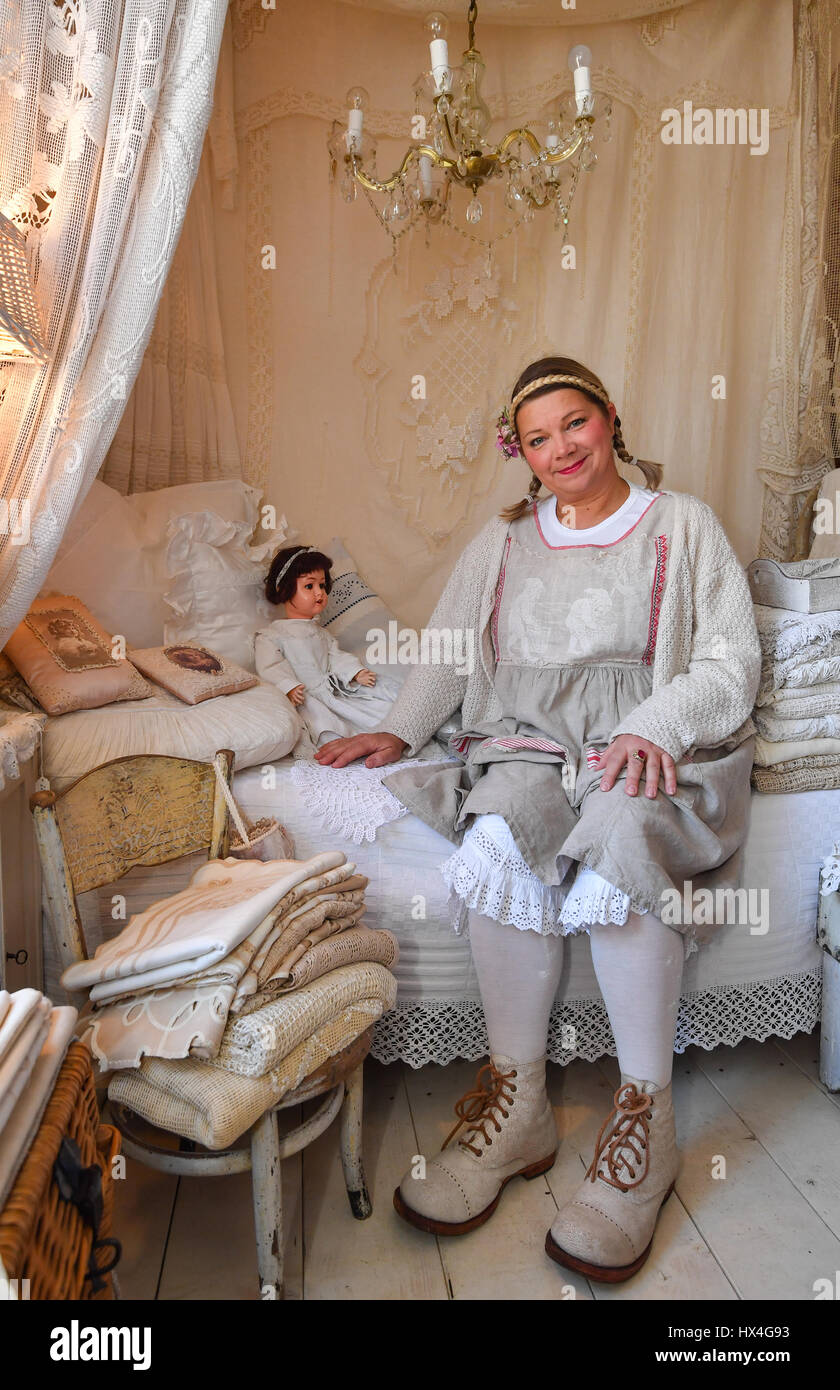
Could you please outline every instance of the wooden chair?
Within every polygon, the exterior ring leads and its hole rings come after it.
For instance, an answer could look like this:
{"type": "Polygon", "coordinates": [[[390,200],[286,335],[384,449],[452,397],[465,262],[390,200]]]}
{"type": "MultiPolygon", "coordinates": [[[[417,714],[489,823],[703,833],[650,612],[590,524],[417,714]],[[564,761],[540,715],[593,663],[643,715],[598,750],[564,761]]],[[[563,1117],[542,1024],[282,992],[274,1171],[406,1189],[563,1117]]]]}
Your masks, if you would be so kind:
{"type": "MultiPolygon", "coordinates": [[[[114,882],[135,866],[167,863],[206,848],[210,859],[226,857],[229,843],[228,810],[212,764],[165,756],[143,755],[115,760],[93,769],[60,793],[36,792],[30,799],[41,862],[48,911],[62,969],[88,956],[76,895],[114,882]]],[[[123,1137],[123,1151],[148,1166],[171,1174],[205,1176],[251,1170],[261,1297],[268,1300],[283,1296],[283,1242],[280,1161],[298,1152],[320,1135],[340,1112],[341,1158],[351,1210],[357,1219],[366,1219],[372,1211],[362,1166],[362,1066],[371,1044],[370,1028],[342,1052],[301,1083],[251,1128],[243,1146],[212,1152],[183,1139],[178,1152],[164,1142],[164,1136],[120,1104],[111,1106],[112,1117],[123,1137]],[[314,1114],[281,1139],[279,1135],[277,1111],[320,1097],[324,1098],[314,1114]]],[[[213,761],[229,786],[234,756],[230,750],[218,751],[213,761]]]]}

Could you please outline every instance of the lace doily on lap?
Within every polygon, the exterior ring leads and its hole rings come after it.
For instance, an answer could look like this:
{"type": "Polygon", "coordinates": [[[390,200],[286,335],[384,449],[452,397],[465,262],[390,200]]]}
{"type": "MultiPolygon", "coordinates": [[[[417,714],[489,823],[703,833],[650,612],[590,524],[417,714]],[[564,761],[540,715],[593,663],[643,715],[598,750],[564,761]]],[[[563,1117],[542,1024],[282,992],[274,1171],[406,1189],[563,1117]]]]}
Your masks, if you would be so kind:
{"type": "MultiPolygon", "coordinates": [[[[686,995],[680,1003],[674,1051],[681,1054],[692,1044],[709,1051],[721,1045],[733,1046],[747,1038],[762,1042],[771,1037],[790,1038],[799,1032],[811,1032],[820,1016],[821,978],[820,971],[772,978],[761,982],[715,986],[686,995]]],[[[446,1064],[456,1059],[477,1060],[488,1055],[488,1042],[482,1006],[478,1000],[426,1000],[413,1004],[399,1004],[375,1024],[371,1055],[385,1064],[402,1059],[415,1069],[430,1063],[446,1064]]],[[[574,1001],[556,1001],[551,1014],[547,1047],[548,1060],[564,1065],[578,1057],[591,1061],[617,1052],[602,998],[574,1001]]]]}
{"type": "Polygon", "coordinates": [[[382,783],[382,778],[395,771],[450,760],[430,759],[408,759],[373,768],[352,765],[338,769],[306,760],[296,761],[291,770],[292,780],[305,796],[308,813],[324,828],[357,844],[374,841],[376,829],[407,814],[408,810],[382,783]]]}

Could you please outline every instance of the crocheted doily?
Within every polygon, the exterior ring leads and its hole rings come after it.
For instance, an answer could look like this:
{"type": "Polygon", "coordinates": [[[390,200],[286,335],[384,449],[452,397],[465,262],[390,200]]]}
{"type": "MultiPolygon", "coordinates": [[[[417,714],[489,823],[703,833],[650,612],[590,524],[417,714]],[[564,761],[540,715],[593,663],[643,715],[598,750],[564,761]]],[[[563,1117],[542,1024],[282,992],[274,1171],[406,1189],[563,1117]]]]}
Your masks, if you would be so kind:
{"type": "MultiPolygon", "coordinates": [[[[677,1020],[675,1051],[681,1053],[692,1044],[709,1051],[723,1044],[733,1046],[746,1038],[763,1041],[772,1036],[788,1039],[800,1031],[811,1032],[820,1016],[821,975],[820,970],[749,983],[714,986],[683,997],[677,1020]]],[[[403,1060],[415,1069],[432,1062],[444,1065],[455,1059],[475,1060],[488,1055],[488,1039],[480,1000],[427,999],[415,1004],[399,1004],[375,1024],[371,1055],[383,1063],[403,1060]]],[[[575,1001],[556,1001],[551,1015],[547,1046],[548,1060],[564,1065],[578,1057],[593,1061],[605,1055],[617,1055],[604,1003],[600,998],[575,1001]]]]}
{"type": "Polygon", "coordinates": [[[382,783],[382,778],[397,770],[451,760],[417,759],[398,761],[375,768],[352,765],[339,769],[304,760],[295,762],[290,771],[291,779],[304,795],[308,813],[322,827],[357,844],[374,841],[377,828],[407,814],[408,810],[382,783]]]}

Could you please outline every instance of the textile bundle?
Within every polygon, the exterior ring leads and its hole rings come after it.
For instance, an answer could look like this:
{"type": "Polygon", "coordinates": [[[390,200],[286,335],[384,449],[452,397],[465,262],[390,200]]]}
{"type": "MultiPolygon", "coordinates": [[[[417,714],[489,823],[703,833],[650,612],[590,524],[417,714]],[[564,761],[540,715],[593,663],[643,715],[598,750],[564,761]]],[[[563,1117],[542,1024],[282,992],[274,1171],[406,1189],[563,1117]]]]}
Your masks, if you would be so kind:
{"type": "Polygon", "coordinates": [[[88,1042],[103,1071],[113,1071],[108,1093],[154,1123],[214,1148],[227,1146],[288,1090],[363,1032],[396,1002],[396,981],[388,968],[399,956],[394,934],[360,925],[368,881],[340,851],[329,851],[305,861],[222,860],[202,865],[184,890],[136,915],[117,937],[101,946],[92,959],[74,964],[61,977],[65,987],[91,991],[76,1032],[88,1042]]]}
{"type": "Polygon", "coordinates": [[[0,989],[0,1207],[4,1203],[36,1133],[77,1020],[77,1010],[70,1007],[53,1008],[50,1001],[37,990],[27,988],[11,994],[0,989]]]}
{"type": "Polygon", "coordinates": [[[762,651],[762,672],[756,706],[752,716],[757,729],[752,783],[761,792],[780,792],[840,787],[840,611],[805,613],[754,604],[754,609],[762,651]]]}

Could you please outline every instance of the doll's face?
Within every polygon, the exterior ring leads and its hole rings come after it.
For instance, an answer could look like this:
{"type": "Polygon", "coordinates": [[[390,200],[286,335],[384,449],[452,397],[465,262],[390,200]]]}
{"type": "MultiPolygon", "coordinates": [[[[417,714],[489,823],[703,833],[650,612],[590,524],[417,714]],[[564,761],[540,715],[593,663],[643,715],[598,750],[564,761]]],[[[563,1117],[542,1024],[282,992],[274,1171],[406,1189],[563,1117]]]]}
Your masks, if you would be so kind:
{"type": "Polygon", "coordinates": [[[293,598],[285,604],[287,617],[312,618],[321,613],[327,601],[326,583],[324,569],[318,569],[298,577],[296,593],[293,598]]]}

